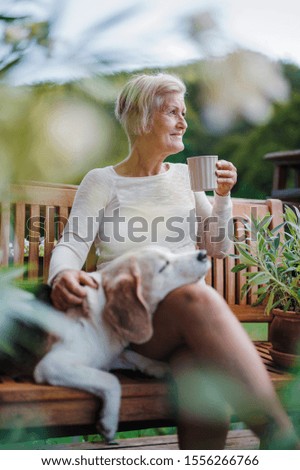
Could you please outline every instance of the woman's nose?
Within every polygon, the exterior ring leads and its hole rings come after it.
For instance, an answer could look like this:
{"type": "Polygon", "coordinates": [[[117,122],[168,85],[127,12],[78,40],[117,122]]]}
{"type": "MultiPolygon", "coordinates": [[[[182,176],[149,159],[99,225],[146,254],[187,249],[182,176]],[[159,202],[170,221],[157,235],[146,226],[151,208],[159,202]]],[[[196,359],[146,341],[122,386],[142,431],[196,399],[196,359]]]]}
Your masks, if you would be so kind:
{"type": "Polygon", "coordinates": [[[186,130],[188,126],[186,121],[184,117],[185,116],[180,116],[177,123],[177,126],[182,129],[186,130]]]}

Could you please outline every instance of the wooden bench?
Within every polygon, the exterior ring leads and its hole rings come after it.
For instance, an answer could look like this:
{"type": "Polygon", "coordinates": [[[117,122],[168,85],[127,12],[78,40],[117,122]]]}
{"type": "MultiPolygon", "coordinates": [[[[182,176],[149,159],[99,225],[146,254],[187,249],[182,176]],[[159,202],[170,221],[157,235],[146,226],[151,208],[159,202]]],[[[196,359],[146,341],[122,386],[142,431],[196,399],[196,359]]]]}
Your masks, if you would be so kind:
{"type": "MultiPolygon", "coordinates": [[[[6,199],[1,204],[0,222],[2,266],[27,265],[28,270],[25,276],[28,280],[47,280],[51,250],[60,236],[72,205],[77,187],[68,185],[35,183],[20,185],[12,185],[6,199]],[[44,251],[42,255],[39,251],[42,237],[44,241],[44,251]],[[28,249],[28,253],[24,256],[24,248],[28,249]]],[[[67,388],[33,384],[32,379],[2,375],[0,379],[0,437],[17,439],[15,429],[24,429],[28,438],[32,436],[62,436],[95,433],[96,414],[100,406],[98,399],[87,393],[67,388]]],[[[137,429],[174,424],[167,383],[137,375],[119,373],[122,386],[122,402],[120,416],[120,430],[137,429]]],[[[235,261],[231,257],[223,260],[213,260],[212,268],[207,277],[207,281],[225,298],[240,321],[248,323],[262,323],[266,325],[264,338],[255,344],[269,372],[274,385],[279,392],[289,382],[291,375],[274,364],[269,354],[268,331],[272,317],[266,317],[262,306],[252,307],[253,295],[248,295],[244,300],[240,299],[240,289],[243,282],[241,273],[231,273],[235,261]]],[[[257,200],[233,199],[236,225],[239,229],[244,230],[243,219],[251,214],[262,216],[269,212],[273,215],[273,224],[278,225],[282,215],[282,203],[278,200],[257,200]]],[[[86,269],[90,269],[93,264],[88,260],[86,269]]],[[[24,434],[20,433],[19,438],[24,440],[24,434]]]]}
{"type": "Polygon", "coordinates": [[[278,198],[284,201],[292,203],[298,206],[300,205],[300,150],[291,150],[289,151],[285,151],[269,153],[264,156],[264,159],[273,163],[274,164],[273,183],[271,197],[278,198]],[[291,182],[291,188],[289,185],[291,182]]]}

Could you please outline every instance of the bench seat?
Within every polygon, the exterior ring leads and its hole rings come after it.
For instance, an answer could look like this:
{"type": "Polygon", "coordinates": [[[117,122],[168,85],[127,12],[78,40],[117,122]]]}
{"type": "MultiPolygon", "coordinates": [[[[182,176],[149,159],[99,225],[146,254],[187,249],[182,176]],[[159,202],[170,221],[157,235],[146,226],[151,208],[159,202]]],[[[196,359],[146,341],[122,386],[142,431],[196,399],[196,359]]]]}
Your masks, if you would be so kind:
{"type": "MultiPolygon", "coordinates": [[[[101,405],[98,399],[89,393],[69,388],[35,384],[31,378],[25,377],[13,377],[2,375],[0,379],[0,433],[3,437],[17,428],[26,433],[31,432],[37,436],[57,437],[61,435],[76,435],[96,432],[95,423],[98,410],[101,405]]],[[[115,371],[122,384],[122,397],[119,430],[139,429],[153,427],[175,425],[174,421],[167,382],[149,378],[140,374],[124,371],[115,371]]],[[[269,353],[270,343],[266,342],[256,342],[255,345],[268,371],[276,390],[280,393],[291,379],[292,375],[274,363],[269,353]]]]}

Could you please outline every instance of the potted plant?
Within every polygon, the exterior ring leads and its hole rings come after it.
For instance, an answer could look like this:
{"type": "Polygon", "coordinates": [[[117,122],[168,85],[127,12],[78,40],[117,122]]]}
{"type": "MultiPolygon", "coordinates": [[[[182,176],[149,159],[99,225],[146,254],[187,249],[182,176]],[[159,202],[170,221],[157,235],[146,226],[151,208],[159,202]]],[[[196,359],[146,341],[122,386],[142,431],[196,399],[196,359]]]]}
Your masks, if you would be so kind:
{"type": "Polygon", "coordinates": [[[248,269],[244,274],[245,281],[240,294],[244,297],[251,289],[255,289],[257,299],[254,305],[265,303],[265,314],[273,314],[274,317],[270,328],[270,339],[272,346],[270,352],[274,360],[282,366],[287,367],[293,366],[299,357],[300,337],[300,212],[296,207],[292,208],[286,205],[282,223],[271,230],[270,225],[272,217],[268,215],[262,218],[251,218],[245,225],[248,236],[244,241],[235,240],[236,254],[231,256],[238,260],[237,264],[232,268],[233,273],[248,269]]]}

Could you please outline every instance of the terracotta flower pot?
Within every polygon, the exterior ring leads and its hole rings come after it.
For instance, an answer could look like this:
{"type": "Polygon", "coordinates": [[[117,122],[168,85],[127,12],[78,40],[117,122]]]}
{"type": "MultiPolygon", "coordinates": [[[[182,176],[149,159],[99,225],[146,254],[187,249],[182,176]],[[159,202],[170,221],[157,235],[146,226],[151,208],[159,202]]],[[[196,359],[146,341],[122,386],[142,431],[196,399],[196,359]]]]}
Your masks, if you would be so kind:
{"type": "Polygon", "coordinates": [[[300,314],[291,311],[285,312],[279,309],[275,309],[271,312],[275,315],[270,327],[270,340],[272,344],[272,348],[270,349],[270,353],[274,361],[282,367],[293,367],[300,358],[300,314]]]}

